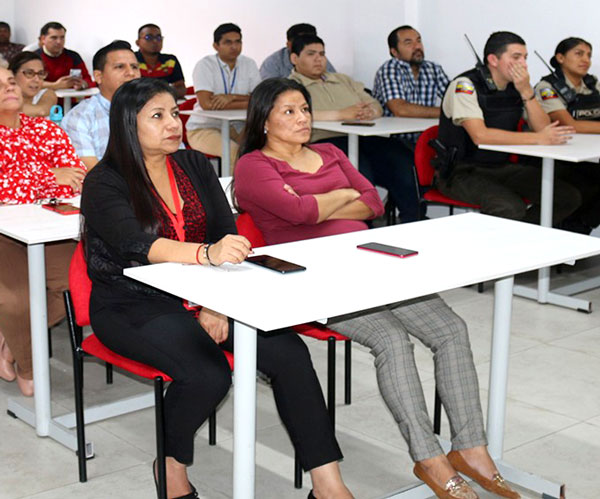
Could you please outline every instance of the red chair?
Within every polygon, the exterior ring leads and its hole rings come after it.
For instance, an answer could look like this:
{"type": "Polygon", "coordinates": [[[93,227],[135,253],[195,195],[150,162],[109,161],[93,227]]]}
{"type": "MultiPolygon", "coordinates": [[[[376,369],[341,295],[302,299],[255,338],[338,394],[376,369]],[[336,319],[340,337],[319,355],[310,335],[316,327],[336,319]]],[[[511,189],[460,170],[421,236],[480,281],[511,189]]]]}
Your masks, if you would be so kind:
{"type": "Polygon", "coordinates": [[[472,204],[453,199],[446,196],[436,189],[432,187],[435,171],[430,161],[436,157],[436,152],[429,144],[430,140],[437,138],[438,134],[438,125],[426,129],[420,136],[416,144],[414,157],[418,181],[421,188],[429,188],[420,199],[420,204],[431,204],[448,206],[450,214],[452,215],[455,207],[460,207],[474,209],[481,209],[479,205],[472,204]]]}
{"type": "MultiPolygon", "coordinates": [[[[69,290],[64,292],[64,296],[73,357],[75,403],[77,438],[77,450],[80,482],[86,482],[87,478],[84,411],[83,396],[83,359],[87,356],[93,356],[138,376],[154,380],[156,428],[158,481],[160,497],[166,499],[166,476],[164,446],[165,436],[164,432],[163,383],[173,381],[168,375],[150,366],[131,360],[112,351],[102,344],[94,333],[83,339],[82,327],[90,325],[89,310],[89,302],[92,285],[87,273],[87,267],[81,241],[77,246],[72,258],[69,270],[69,290]]],[[[213,446],[216,442],[216,416],[214,410],[209,419],[209,443],[213,446]]],[[[224,351],[230,366],[233,371],[233,354],[224,351]]]]}
{"type": "MultiPolygon", "coordinates": [[[[186,114],[180,114],[180,118],[182,122],[183,126],[182,135],[182,140],[187,149],[191,149],[187,139],[187,135],[186,124],[190,117],[190,115],[186,114]]],[[[180,111],[189,111],[193,110],[194,106],[197,101],[196,97],[184,101],[178,106],[180,111]]],[[[221,163],[221,159],[219,156],[215,156],[207,154],[204,155],[210,160],[215,160],[217,165],[217,173],[219,177],[222,175],[221,163]]],[[[191,94],[193,95],[193,87],[187,87],[186,95],[191,94]],[[192,89],[192,92],[189,92],[189,89],[192,89]]]]}

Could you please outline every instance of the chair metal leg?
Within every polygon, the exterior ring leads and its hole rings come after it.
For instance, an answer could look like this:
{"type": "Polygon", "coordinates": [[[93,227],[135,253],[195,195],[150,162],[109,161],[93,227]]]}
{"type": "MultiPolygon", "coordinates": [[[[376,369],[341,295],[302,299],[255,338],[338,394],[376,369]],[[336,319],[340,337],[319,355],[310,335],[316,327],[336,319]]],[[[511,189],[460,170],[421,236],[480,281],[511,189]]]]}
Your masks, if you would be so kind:
{"type": "Polygon", "coordinates": [[[454,208],[451,204],[449,207],[449,214],[452,215],[454,214],[454,208]]]}
{"type": "Polygon", "coordinates": [[[434,409],[434,417],[433,430],[435,434],[440,435],[441,429],[441,412],[442,406],[438,391],[436,386],[435,392],[434,409]]]}
{"type": "Polygon", "coordinates": [[[351,359],[352,345],[351,340],[346,340],[345,343],[345,390],[344,401],[346,405],[351,404],[351,359]]]}
{"type": "Polygon", "coordinates": [[[295,452],[294,463],[294,487],[297,489],[301,489],[303,484],[303,472],[297,452],[295,452]]]}
{"type": "Polygon", "coordinates": [[[167,499],[166,469],[165,454],[165,439],[164,416],[163,380],[163,378],[158,376],[154,378],[155,396],[156,433],[157,453],[157,457],[158,493],[159,499],[167,499]]]}
{"type": "Polygon", "coordinates": [[[328,345],[328,364],[327,369],[328,373],[327,377],[328,383],[327,397],[328,403],[328,410],[333,427],[335,428],[335,375],[336,367],[335,369],[336,359],[335,353],[336,347],[336,342],[335,337],[332,336],[327,339],[328,345]]]}
{"type": "Polygon", "coordinates": [[[83,400],[83,356],[76,351],[73,351],[74,385],[75,410],[76,420],[77,448],[77,453],[79,473],[79,482],[87,482],[87,473],[85,441],[85,428],[83,400]]]}
{"type": "Polygon", "coordinates": [[[209,428],[209,445],[213,446],[216,445],[216,411],[217,410],[213,409],[209,416],[208,422],[209,428]]]}
{"type": "Polygon", "coordinates": [[[109,384],[113,384],[113,366],[111,363],[105,362],[106,374],[106,383],[109,384]]]}
{"type": "Polygon", "coordinates": [[[478,293],[483,293],[484,291],[484,284],[485,283],[482,282],[478,283],[477,288],[478,293]]]}

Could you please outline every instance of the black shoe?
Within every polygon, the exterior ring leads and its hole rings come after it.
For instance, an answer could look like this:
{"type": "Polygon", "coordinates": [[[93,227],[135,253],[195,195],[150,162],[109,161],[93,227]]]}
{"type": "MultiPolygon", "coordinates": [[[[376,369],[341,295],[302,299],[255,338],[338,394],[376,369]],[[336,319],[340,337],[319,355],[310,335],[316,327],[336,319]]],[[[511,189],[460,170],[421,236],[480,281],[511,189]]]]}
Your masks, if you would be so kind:
{"type": "Polygon", "coordinates": [[[313,490],[311,490],[308,495],[307,499],[316,499],[316,498],[313,493],[313,490]]]}
{"type": "Polygon", "coordinates": [[[192,492],[189,493],[183,496],[180,496],[174,499],[195,499],[199,497],[196,489],[195,488],[192,484],[188,482],[191,488],[192,488],[192,492]]]}
{"type": "MultiPolygon", "coordinates": [[[[191,492],[183,496],[180,496],[174,499],[195,499],[199,497],[196,488],[189,482],[188,482],[192,490],[191,492]]],[[[153,476],[157,494],[157,497],[160,497],[158,482],[156,476],[156,458],[153,462],[152,471],[153,476]]]]}

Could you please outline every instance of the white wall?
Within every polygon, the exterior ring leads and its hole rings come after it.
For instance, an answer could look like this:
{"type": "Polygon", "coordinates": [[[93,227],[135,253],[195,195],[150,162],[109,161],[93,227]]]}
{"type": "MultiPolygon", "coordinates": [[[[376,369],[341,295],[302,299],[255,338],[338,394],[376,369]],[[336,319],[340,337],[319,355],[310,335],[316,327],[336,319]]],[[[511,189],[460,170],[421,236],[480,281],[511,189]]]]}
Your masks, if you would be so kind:
{"type": "Polygon", "coordinates": [[[6,22],[10,25],[13,32],[12,35],[13,41],[16,39],[14,31],[15,29],[14,23],[15,17],[15,0],[0,0],[0,21],[6,22]]]}
{"type": "MultiPolygon", "coordinates": [[[[460,0],[459,2],[443,0],[426,0],[421,2],[419,15],[421,31],[426,34],[424,38],[427,58],[441,62],[450,78],[473,66],[475,61],[463,37],[463,33],[468,33],[481,58],[485,41],[492,32],[502,30],[512,31],[523,37],[527,44],[529,52],[529,69],[533,83],[549,72],[532,52],[535,48],[548,62],[558,42],[567,37],[576,36],[586,39],[598,50],[600,46],[598,23],[600,16],[600,3],[590,0],[571,0],[567,2],[560,0],[533,1],[529,0],[506,0],[502,2],[490,0],[460,0]]],[[[595,74],[600,74],[600,60],[596,56],[596,60],[590,71],[595,74]]]]}
{"type": "MultiPolygon", "coordinates": [[[[15,27],[30,43],[36,40],[41,26],[52,19],[61,22],[67,29],[67,47],[80,52],[91,72],[91,60],[96,50],[115,39],[124,39],[134,44],[139,26],[149,22],[159,24],[165,37],[163,51],[176,54],[182,64],[187,83],[192,84],[192,73],[195,63],[203,56],[214,52],[212,45],[212,33],[218,25],[225,22],[234,22],[242,28],[244,46],[243,53],[255,59],[259,65],[265,57],[285,44],[285,32],[290,25],[300,22],[308,22],[317,26],[319,33],[327,42],[328,52],[341,71],[353,72],[353,54],[346,49],[351,43],[352,35],[351,30],[344,29],[349,25],[350,14],[343,0],[330,0],[326,2],[307,1],[303,4],[302,15],[290,8],[290,4],[279,0],[263,0],[259,3],[240,0],[230,0],[223,2],[188,0],[169,2],[162,0],[104,0],[100,2],[89,0],[74,1],[70,0],[15,0],[15,27]],[[316,8],[305,8],[312,3],[316,8]]],[[[1,0],[9,3],[13,0],[1,0]]]]}
{"type": "MultiPolygon", "coordinates": [[[[349,74],[371,88],[376,69],[389,57],[386,40],[388,33],[400,24],[413,24],[422,33],[427,58],[441,63],[450,77],[473,66],[474,59],[463,39],[463,33],[467,32],[480,53],[489,34],[497,30],[510,30],[519,34],[527,41],[530,52],[530,70],[534,82],[547,71],[532,53],[535,48],[549,60],[558,41],[568,36],[580,36],[589,40],[593,45],[600,46],[597,25],[600,18],[600,2],[589,0],[547,0],[543,2],[530,0],[458,0],[306,0],[294,3],[280,0],[230,0],[226,2],[183,0],[168,2],[164,0],[104,0],[100,2],[89,0],[0,0],[0,18],[12,24],[15,41],[30,43],[36,40],[41,26],[49,20],[56,20],[68,27],[67,46],[81,53],[91,71],[91,58],[97,49],[116,38],[125,39],[133,43],[137,36],[137,28],[144,23],[153,22],[161,26],[165,38],[164,51],[175,53],[182,63],[187,82],[191,85],[191,74],[196,60],[212,52],[212,32],[218,24],[231,21],[241,25],[244,39],[244,53],[260,63],[269,54],[284,45],[286,28],[297,22],[309,22],[317,26],[320,35],[325,40],[328,55],[339,71],[349,74]]],[[[591,68],[593,73],[600,74],[600,61],[591,68]]]]}

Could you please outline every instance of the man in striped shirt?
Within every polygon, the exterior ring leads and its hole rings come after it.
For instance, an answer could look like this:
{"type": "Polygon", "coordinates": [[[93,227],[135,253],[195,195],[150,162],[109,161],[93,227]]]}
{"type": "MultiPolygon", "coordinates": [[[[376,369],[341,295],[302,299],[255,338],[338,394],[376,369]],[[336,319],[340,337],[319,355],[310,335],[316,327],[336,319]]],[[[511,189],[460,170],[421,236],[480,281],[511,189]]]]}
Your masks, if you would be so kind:
{"type": "MultiPolygon", "coordinates": [[[[438,118],[440,114],[440,104],[449,81],[447,76],[441,66],[424,58],[424,49],[420,34],[413,27],[405,25],[394,29],[388,37],[388,45],[392,58],[385,62],[378,70],[375,77],[373,92],[373,96],[378,99],[384,109],[384,116],[438,118]]],[[[407,134],[403,137],[414,143],[419,134],[407,134]]]]}

